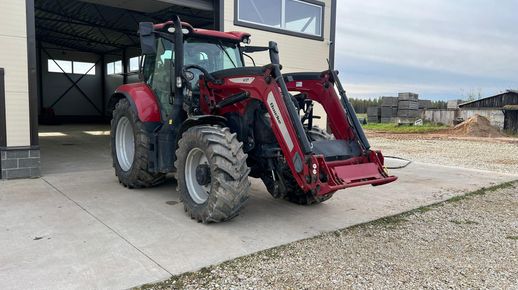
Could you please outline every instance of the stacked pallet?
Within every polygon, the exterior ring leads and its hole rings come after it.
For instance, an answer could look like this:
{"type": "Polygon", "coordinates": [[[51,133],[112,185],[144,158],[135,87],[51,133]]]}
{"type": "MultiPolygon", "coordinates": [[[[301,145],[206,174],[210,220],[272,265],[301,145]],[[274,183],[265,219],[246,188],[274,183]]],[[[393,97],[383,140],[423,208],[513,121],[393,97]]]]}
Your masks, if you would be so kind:
{"type": "Polygon", "coordinates": [[[367,110],[367,114],[368,122],[371,123],[380,123],[381,121],[381,108],[379,107],[368,107],[367,110]]]}
{"type": "Polygon", "coordinates": [[[398,96],[398,100],[402,101],[407,100],[413,100],[417,101],[418,99],[418,94],[408,92],[406,93],[399,93],[398,96]]]}
{"type": "Polygon", "coordinates": [[[419,109],[422,110],[431,109],[432,107],[432,101],[430,100],[418,100],[419,104],[419,109]]]}
{"type": "Polygon", "coordinates": [[[387,123],[394,122],[396,117],[397,117],[398,105],[398,98],[396,97],[382,97],[381,111],[380,113],[381,117],[380,119],[381,123],[387,123]]]}
{"type": "Polygon", "coordinates": [[[398,109],[397,116],[400,122],[414,122],[418,118],[419,114],[419,106],[418,95],[413,93],[400,93],[398,99],[398,109]]]}

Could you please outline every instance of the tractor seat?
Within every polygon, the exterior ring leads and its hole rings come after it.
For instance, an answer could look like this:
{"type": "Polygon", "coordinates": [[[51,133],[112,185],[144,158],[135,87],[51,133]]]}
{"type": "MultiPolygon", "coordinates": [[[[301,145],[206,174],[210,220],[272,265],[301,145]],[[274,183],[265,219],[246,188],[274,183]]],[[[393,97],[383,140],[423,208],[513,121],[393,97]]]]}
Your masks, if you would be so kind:
{"type": "Polygon", "coordinates": [[[361,155],[361,151],[358,144],[354,141],[336,140],[323,140],[312,142],[313,148],[313,153],[317,155],[323,155],[326,161],[346,160],[351,158],[356,157],[361,155]]]}

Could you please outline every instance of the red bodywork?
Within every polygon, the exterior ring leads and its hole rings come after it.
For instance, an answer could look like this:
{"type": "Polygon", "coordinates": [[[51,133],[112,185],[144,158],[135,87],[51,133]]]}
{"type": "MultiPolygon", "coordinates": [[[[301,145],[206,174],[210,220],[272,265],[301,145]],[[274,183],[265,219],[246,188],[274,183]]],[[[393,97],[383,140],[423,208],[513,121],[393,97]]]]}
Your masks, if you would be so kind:
{"type": "MultiPolygon", "coordinates": [[[[245,38],[250,37],[250,34],[245,32],[240,32],[234,31],[230,32],[226,32],[211,30],[204,29],[194,28],[188,23],[182,21],[182,27],[188,29],[190,34],[196,35],[202,37],[208,37],[222,39],[229,41],[242,42],[245,38]]],[[[173,26],[173,21],[169,21],[162,23],[153,25],[155,30],[163,30],[173,26]]]]}
{"type": "MultiPolygon", "coordinates": [[[[267,107],[272,118],[272,127],[287,162],[299,186],[304,190],[315,190],[319,196],[345,188],[369,184],[380,185],[395,181],[397,177],[388,175],[384,167],[384,160],[381,152],[367,151],[364,155],[345,160],[330,162],[325,160],[323,155],[315,155],[305,156],[299,144],[295,130],[289,116],[288,110],[283,100],[279,87],[275,81],[271,79],[271,70],[266,68],[263,75],[249,75],[226,77],[220,85],[207,83],[208,88],[200,82],[201,96],[208,96],[208,104],[204,98],[200,98],[202,113],[223,115],[228,112],[239,112],[243,115],[250,100],[244,101],[224,108],[217,112],[213,112],[210,104],[215,104],[231,95],[246,91],[250,93],[251,98],[259,100],[267,107]],[[297,153],[305,158],[303,171],[297,174],[292,160],[297,153]],[[328,176],[327,182],[321,182],[319,177],[321,171],[328,176]],[[281,118],[276,119],[279,113],[281,118]],[[274,107],[278,107],[278,113],[274,107]]],[[[349,123],[343,107],[331,81],[329,73],[323,72],[320,79],[299,81],[287,82],[288,90],[306,93],[313,100],[321,104],[329,117],[329,125],[336,139],[341,140],[352,140],[356,138],[349,123]]]]}
{"type": "MultiPolygon", "coordinates": [[[[342,189],[369,184],[377,186],[395,181],[397,177],[389,176],[384,166],[384,159],[381,152],[362,149],[364,154],[346,160],[334,161],[326,161],[324,155],[305,155],[302,149],[278,84],[272,77],[272,67],[265,66],[262,74],[254,74],[224,77],[219,84],[200,80],[200,105],[202,113],[208,115],[222,115],[232,112],[238,112],[243,116],[247,106],[252,100],[248,99],[220,109],[215,109],[215,104],[230,96],[247,91],[252,99],[259,100],[268,108],[274,133],[282,151],[286,161],[298,184],[304,191],[314,191],[318,195],[324,195],[342,189]],[[293,161],[296,154],[303,158],[303,170],[298,174],[293,161]],[[320,173],[328,177],[325,182],[321,182],[320,173]]],[[[336,139],[350,141],[357,138],[348,120],[345,110],[335,89],[330,72],[326,71],[321,73],[319,77],[293,81],[288,81],[286,84],[289,91],[305,93],[311,99],[322,105],[328,117],[329,126],[336,139]]],[[[120,86],[115,93],[125,94],[132,100],[137,110],[140,120],[144,122],[161,122],[160,107],[152,90],[144,82],[120,86]]],[[[217,38],[240,42],[251,35],[241,32],[223,32],[193,28],[188,23],[182,23],[183,28],[189,29],[189,33],[205,37],[217,38]]],[[[164,30],[173,25],[172,21],[154,25],[156,30],[164,30]]]]}
{"type": "Polygon", "coordinates": [[[121,94],[127,97],[129,97],[135,106],[138,113],[139,119],[143,122],[160,122],[161,120],[160,111],[156,96],[146,83],[133,83],[119,86],[115,92],[117,94],[121,94]]]}

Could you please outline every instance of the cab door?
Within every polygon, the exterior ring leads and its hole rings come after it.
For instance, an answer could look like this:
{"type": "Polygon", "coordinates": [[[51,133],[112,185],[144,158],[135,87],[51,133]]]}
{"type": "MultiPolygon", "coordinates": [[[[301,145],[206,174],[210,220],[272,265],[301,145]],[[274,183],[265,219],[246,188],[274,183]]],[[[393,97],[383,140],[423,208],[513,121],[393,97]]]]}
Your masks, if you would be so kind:
{"type": "Polygon", "coordinates": [[[144,62],[144,78],[146,83],[151,87],[157,98],[161,108],[162,120],[167,120],[171,118],[173,105],[174,93],[173,81],[175,78],[174,73],[174,44],[166,39],[158,38],[157,41],[157,46],[156,55],[147,55],[144,62]]]}

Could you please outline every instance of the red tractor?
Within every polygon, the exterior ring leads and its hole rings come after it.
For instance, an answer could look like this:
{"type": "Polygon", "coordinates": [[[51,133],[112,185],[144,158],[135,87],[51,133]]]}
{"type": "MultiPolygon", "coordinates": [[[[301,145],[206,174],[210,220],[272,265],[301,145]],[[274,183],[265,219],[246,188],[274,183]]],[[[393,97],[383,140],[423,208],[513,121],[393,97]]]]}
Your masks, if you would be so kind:
{"type": "Polygon", "coordinates": [[[178,190],[186,211],[192,218],[204,223],[225,221],[236,216],[248,197],[250,185],[249,177],[261,178],[272,196],[305,205],[319,203],[329,199],[338,190],[361,185],[381,185],[397,180],[386,172],[382,153],[371,150],[362,128],[334,70],[282,74],[277,45],[271,41],[268,47],[250,46],[250,34],[241,32],[225,32],[197,29],[175,17],[170,21],[160,24],[140,23],[139,32],[143,59],[141,67],[142,82],[120,86],[110,100],[113,110],[111,130],[113,164],[120,183],[130,188],[152,187],[164,181],[168,173],[174,173],[178,184],[178,190]],[[329,134],[313,125],[313,105],[315,101],[322,105],[328,117],[329,134]],[[250,52],[269,51],[271,64],[263,66],[245,66],[244,59],[250,52]]]}

